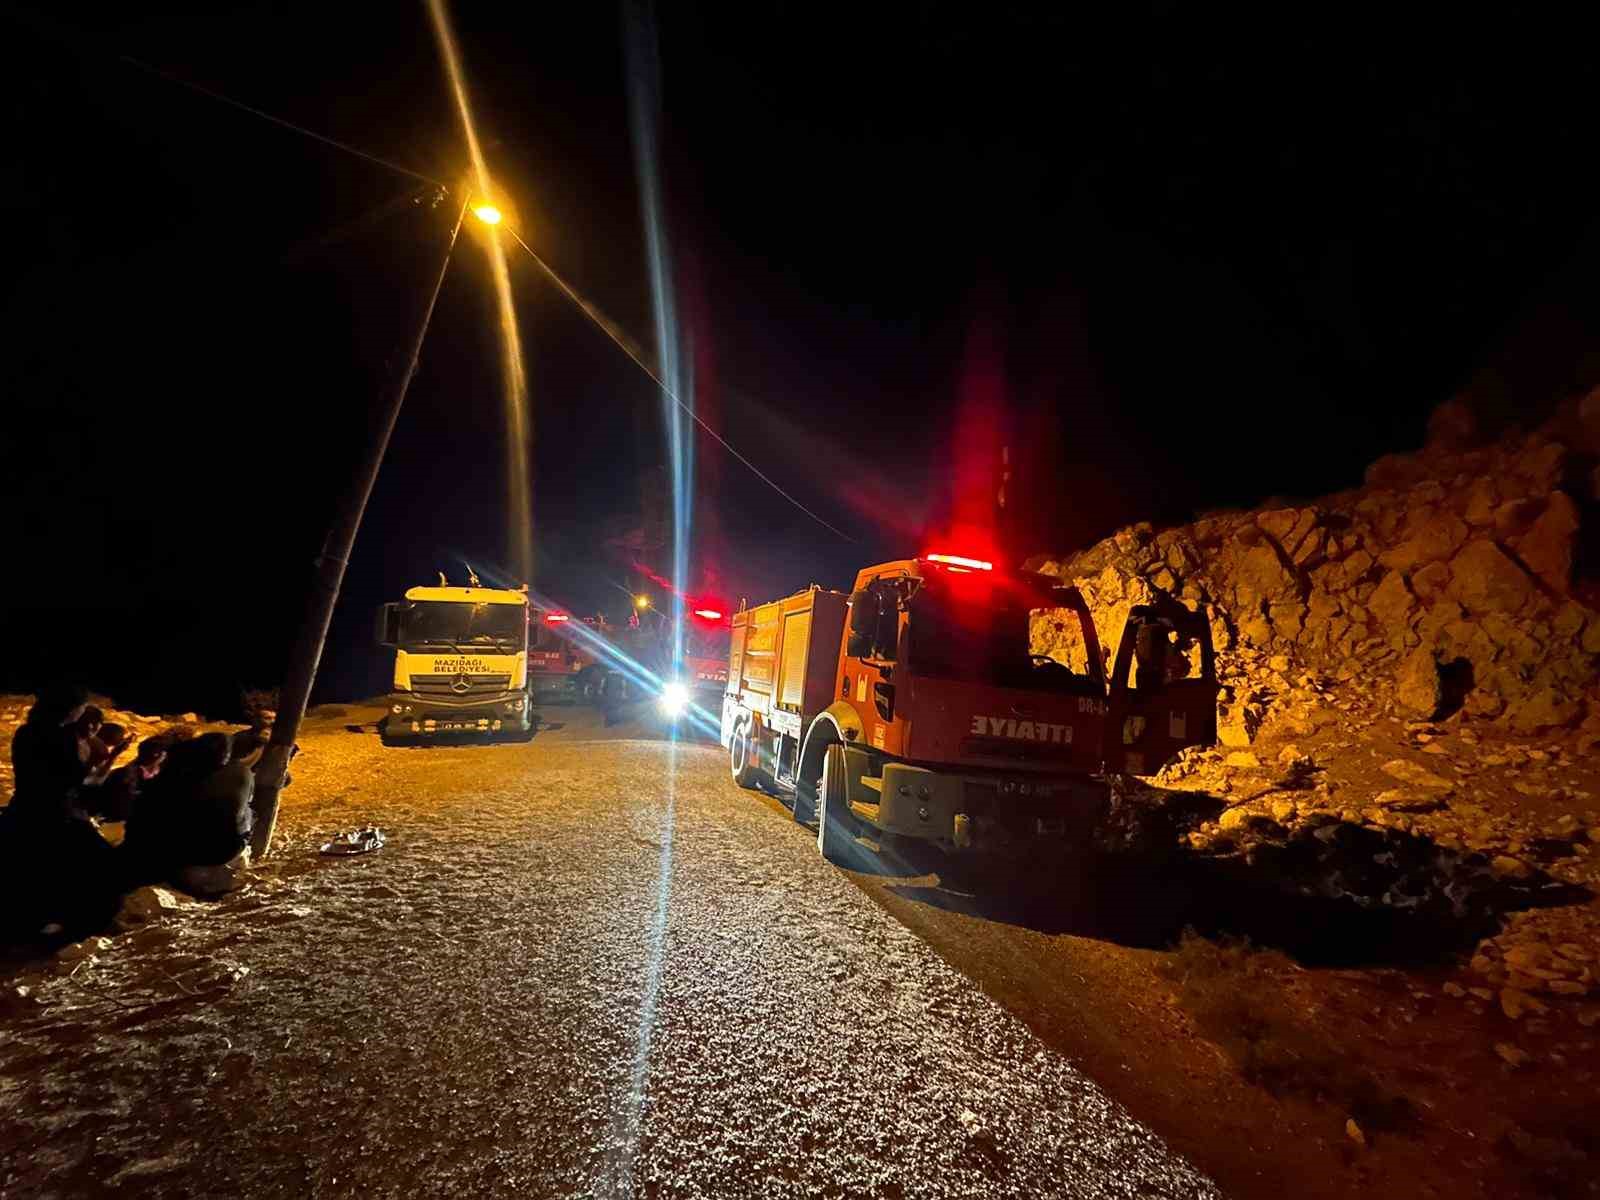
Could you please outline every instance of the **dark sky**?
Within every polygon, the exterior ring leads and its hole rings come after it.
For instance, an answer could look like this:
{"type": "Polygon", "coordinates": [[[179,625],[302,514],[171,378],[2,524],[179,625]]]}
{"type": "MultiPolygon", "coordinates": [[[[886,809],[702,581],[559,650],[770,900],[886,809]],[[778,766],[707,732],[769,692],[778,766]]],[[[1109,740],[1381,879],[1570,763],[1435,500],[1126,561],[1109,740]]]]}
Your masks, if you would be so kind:
{"type": "MultiPolygon", "coordinates": [[[[701,519],[692,587],[761,599],[816,581],[842,588],[864,563],[930,548],[992,413],[1001,412],[1026,446],[1030,549],[1069,550],[1129,520],[1180,521],[1198,509],[1348,486],[1377,453],[1418,444],[1427,412],[1522,338],[1500,408],[1529,419],[1597,343],[1584,266],[1596,191],[1592,92],[1583,31],[1462,12],[1405,27],[1374,9],[1229,20],[1190,6],[1148,7],[1090,19],[1070,6],[808,5],[666,5],[660,19],[661,154],[677,303],[703,414],[797,498],[856,539],[847,544],[784,502],[704,437],[696,439],[701,519]]],[[[219,709],[239,685],[275,679],[328,513],[416,321],[451,220],[413,181],[241,113],[119,61],[130,56],[444,180],[464,177],[464,152],[422,6],[218,4],[8,18],[6,92],[8,511],[21,535],[7,556],[8,687],[53,671],[219,709]]],[[[488,157],[530,243],[641,342],[653,332],[629,116],[624,10],[602,5],[461,5],[454,14],[488,157]]],[[[369,637],[372,606],[443,569],[504,559],[505,433],[489,277],[479,245],[460,246],[355,557],[327,663],[324,696],[374,690],[386,670],[369,637]]],[[[512,261],[534,413],[538,586],[579,608],[609,602],[625,572],[594,548],[638,511],[641,474],[664,459],[660,401],[646,379],[523,262],[512,261]]]]}

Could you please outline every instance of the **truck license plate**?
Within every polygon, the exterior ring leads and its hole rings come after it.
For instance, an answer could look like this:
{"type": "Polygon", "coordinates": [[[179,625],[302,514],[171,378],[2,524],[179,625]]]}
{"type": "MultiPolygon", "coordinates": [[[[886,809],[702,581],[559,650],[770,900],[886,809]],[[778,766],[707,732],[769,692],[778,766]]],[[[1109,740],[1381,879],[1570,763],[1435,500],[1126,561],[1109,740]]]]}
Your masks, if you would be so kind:
{"type": "Polygon", "coordinates": [[[1064,835],[1066,831],[1066,820],[1063,816],[1055,818],[1036,818],[1036,824],[1038,835],[1064,835]]]}

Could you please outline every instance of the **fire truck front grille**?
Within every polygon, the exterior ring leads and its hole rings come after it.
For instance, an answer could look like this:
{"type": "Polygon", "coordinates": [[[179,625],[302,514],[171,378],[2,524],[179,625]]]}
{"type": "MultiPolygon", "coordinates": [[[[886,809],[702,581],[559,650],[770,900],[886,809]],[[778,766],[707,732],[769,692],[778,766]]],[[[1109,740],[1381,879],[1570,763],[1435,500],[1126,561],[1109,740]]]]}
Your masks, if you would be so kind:
{"type": "Polygon", "coordinates": [[[490,674],[447,673],[443,674],[414,674],[411,678],[413,692],[420,696],[445,699],[459,699],[493,695],[505,692],[509,687],[511,677],[508,673],[490,674]]]}

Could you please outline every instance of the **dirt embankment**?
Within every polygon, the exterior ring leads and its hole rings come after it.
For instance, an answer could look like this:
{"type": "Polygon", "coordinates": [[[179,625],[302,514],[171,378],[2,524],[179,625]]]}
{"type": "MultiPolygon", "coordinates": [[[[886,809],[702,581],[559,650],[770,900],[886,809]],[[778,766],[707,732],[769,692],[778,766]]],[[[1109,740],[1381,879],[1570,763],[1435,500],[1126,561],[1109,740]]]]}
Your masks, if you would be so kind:
{"type": "MultiPolygon", "coordinates": [[[[1077,554],[1034,564],[1079,586],[1113,657],[1127,610],[1164,592],[1206,616],[1218,663],[1217,746],[1187,751],[1153,775],[1116,780],[1114,807],[1126,847],[1155,857],[1228,899],[1204,910],[1195,923],[1289,950],[1299,964],[1192,939],[1172,954],[1172,997],[1249,1081],[1279,1093],[1286,1087],[1349,1111],[1349,1146],[1365,1154],[1374,1134],[1439,1154],[1488,1147],[1497,1167],[1556,1193],[1600,1177],[1600,1125],[1584,1113],[1600,1079],[1600,612],[1600,391],[1574,402],[1543,429],[1484,442],[1459,403],[1436,412],[1427,448],[1373,463],[1362,487],[1307,503],[1215,514],[1178,529],[1132,526],[1077,554]],[[1352,968],[1381,969],[1394,996],[1378,1016],[1352,968]],[[1319,1040],[1339,1054],[1310,1054],[1319,1040]]],[[[1082,653],[1067,622],[1039,614],[1034,646],[1069,661],[1082,653]]],[[[1180,644],[1181,658],[1199,669],[1199,647],[1180,644]]]]}

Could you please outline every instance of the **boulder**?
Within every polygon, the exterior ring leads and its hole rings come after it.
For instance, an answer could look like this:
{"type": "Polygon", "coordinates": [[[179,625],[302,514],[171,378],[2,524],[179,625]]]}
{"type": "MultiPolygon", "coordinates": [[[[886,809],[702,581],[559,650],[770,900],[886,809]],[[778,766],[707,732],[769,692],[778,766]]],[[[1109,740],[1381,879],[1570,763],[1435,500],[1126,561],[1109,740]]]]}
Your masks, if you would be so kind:
{"type": "Polygon", "coordinates": [[[1396,676],[1396,699],[1402,708],[1426,721],[1436,716],[1443,704],[1444,696],[1438,665],[1432,650],[1426,647],[1419,647],[1403,659],[1396,676]]]}
{"type": "Polygon", "coordinates": [[[1393,569],[1410,570],[1423,564],[1447,560],[1466,542],[1470,531],[1462,520],[1445,507],[1421,509],[1407,521],[1405,539],[1379,556],[1379,561],[1393,569]]]}
{"type": "Polygon", "coordinates": [[[1418,791],[1436,794],[1452,791],[1455,785],[1449,780],[1438,775],[1419,764],[1403,759],[1394,759],[1384,764],[1382,768],[1384,773],[1418,791]]]}
{"type": "Polygon", "coordinates": [[[1514,541],[1513,545],[1521,561],[1548,587],[1559,594],[1566,594],[1570,587],[1575,541],[1579,526],[1579,516],[1576,504],[1564,491],[1552,493],[1543,511],[1526,532],[1514,541]]]}
{"type": "Polygon", "coordinates": [[[1505,721],[1513,731],[1526,734],[1567,727],[1574,723],[1582,713],[1582,703],[1573,697],[1560,694],[1553,689],[1545,688],[1509,703],[1504,716],[1505,721]]]}
{"type": "Polygon", "coordinates": [[[1236,598],[1241,607],[1253,605],[1261,601],[1286,600],[1297,597],[1299,593],[1299,582],[1292,573],[1285,568],[1278,551],[1272,544],[1264,541],[1245,550],[1235,562],[1232,573],[1236,598]]]}
{"type": "Polygon", "coordinates": [[[1499,612],[1518,612],[1534,595],[1534,586],[1528,574],[1490,539],[1479,539],[1468,542],[1450,562],[1451,577],[1447,593],[1471,613],[1499,612]]]}
{"type": "Polygon", "coordinates": [[[1390,570],[1383,578],[1369,600],[1367,607],[1387,633],[1408,626],[1416,607],[1416,600],[1400,570],[1390,570]]]}

